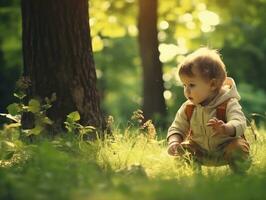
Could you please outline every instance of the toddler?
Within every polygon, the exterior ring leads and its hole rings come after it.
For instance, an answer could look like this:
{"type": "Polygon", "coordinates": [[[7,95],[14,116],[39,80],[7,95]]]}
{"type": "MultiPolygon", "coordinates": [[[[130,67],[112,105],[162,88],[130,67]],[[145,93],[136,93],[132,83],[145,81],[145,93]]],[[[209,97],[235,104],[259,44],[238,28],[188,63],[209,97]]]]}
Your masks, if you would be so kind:
{"type": "Polygon", "coordinates": [[[168,154],[175,156],[182,156],[185,152],[189,152],[190,158],[199,165],[216,166],[229,164],[231,171],[242,174],[246,172],[250,165],[249,149],[249,145],[244,136],[244,132],[246,127],[246,119],[242,111],[239,103],[240,97],[233,79],[228,77],[223,63],[217,51],[206,48],[200,48],[193,53],[187,56],[180,65],[179,72],[179,76],[184,88],[184,94],[187,99],[179,109],[172,124],[168,130],[167,138],[168,144],[168,154]]]}

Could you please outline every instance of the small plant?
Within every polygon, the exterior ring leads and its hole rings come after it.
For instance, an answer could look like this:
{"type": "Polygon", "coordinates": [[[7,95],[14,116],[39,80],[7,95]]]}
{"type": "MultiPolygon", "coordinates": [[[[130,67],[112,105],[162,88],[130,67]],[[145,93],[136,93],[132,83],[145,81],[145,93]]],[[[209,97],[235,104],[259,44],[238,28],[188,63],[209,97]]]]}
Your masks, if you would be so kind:
{"type": "Polygon", "coordinates": [[[148,120],[142,125],[141,129],[145,131],[146,135],[149,140],[154,140],[156,137],[156,133],[157,135],[156,130],[154,124],[153,125],[152,120],[148,120]]]}
{"type": "Polygon", "coordinates": [[[148,139],[148,140],[152,140],[156,138],[156,129],[152,121],[153,120],[147,120],[146,122],[143,113],[143,111],[138,109],[139,110],[134,111],[132,116],[131,119],[130,125],[133,126],[137,127],[141,132],[145,134],[148,139]]]}
{"type": "Polygon", "coordinates": [[[7,106],[7,113],[0,113],[1,117],[2,115],[12,121],[7,127],[14,127],[21,128],[22,132],[27,136],[34,135],[38,135],[45,131],[46,126],[53,124],[52,120],[47,117],[46,113],[49,108],[51,108],[52,104],[56,99],[56,95],[57,94],[53,93],[50,98],[45,97],[43,105],[40,100],[36,98],[26,99],[26,93],[31,84],[29,77],[22,76],[16,83],[16,91],[13,95],[18,99],[18,103],[13,103],[7,106]]]}
{"type": "MultiPolygon", "coordinates": [[[[23,142],[23,137],[27,137],[33,135],[39,135],[46,131],[46,126],[54,123],[46,115],[46,111],[51,107],[51,103],[57,98],[54,93],[51,98],[45,98],[45,103],[41,104],[39,100],[35,99],[30,99],[26,104],[23,102],[26,96],[23,92],[18,92],[13,95],[19,99],[19,103],[13,103],[7,106],[7,113],[0,113],[0,117],[1,116],[5,117],[10,120],[10,123],[4,125],[4,129],[0,131],[0,162],[2,166],[4,162],[5,163],[11,163],[15,161],[10,162],[8,161],[14,160],[16,154],[20,154],[25,150],[27,146],[23,142]]],[[[21,157],[20,155],[16,157],[21,157]]]]}
{"type": "Polygon", "coordinates": [[[143,111],[139,109],[135,111],[134,110],[132,117],[131,115],[131,120],[132,120],[134,124],[135,121],[136,124],[141,125],[143,123],[144,119],[143,111]]]}
{"type": "Polygon", "coordinates": [[[106,129],[107,133],[111,133],[113,128],[114,120],[113,116],[109,115],[107,118],[106,123],[106,129]]]}
{"type": "Polygon", "coordinates": [[[27,136],[34,135],[38,135],[45,130],[46,125],[50,125],[53,124],[52,120],[47,117],[46,115],[46,111],[51,107],[51,103],[56,100],[56,95],[52,94],[51,98],[45,98],[45,103],[43,104],[42,105],[38,99],[30,99],[27,105],[23,103],[23,99],[27,96],[25,94],[21,93],[16,93],[13,95],[19,99],[19,103],[13,103],[7,106],[7,109],[8,113],[0,113],[0,115],[5,117],[11,120],[11,123],[7,126],[10,127],[16,127],[21,128],[22,132],[27,136]]]}
{"type": "MultiPolygon", "coordinates": [[[[64,121],[65,127],[69,133],[73,133],[78,134],[79,140],[81,142],[83,142],[84,138],[89,138],[90,134],[97,132],[95,127],[91,126],[84,126],[77,122],[80,120],[80,113],[79,115],[78,111],[74,111],[67,115],[67,118],[65,122],[64,121]]],[[[81,143],[80,144],[81,146],[81,143]]]]}

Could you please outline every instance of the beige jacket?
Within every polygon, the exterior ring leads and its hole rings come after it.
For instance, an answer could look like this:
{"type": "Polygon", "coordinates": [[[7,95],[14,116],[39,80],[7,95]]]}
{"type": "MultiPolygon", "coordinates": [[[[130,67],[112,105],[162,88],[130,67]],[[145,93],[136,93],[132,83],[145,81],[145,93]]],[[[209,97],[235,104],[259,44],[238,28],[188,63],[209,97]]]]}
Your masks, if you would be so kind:
{"type": "Polygon", "coordinates": [[[240,96],[237,91],[235,83],[233,79],[228,77],[225,82],[221,90],[217,96],[206,106],[196,105],[195,107],[189,124],[185,111],[186,105],[191,102],[189,100],[184,103],[183,104],[178,111],[172,124],[168,130],[167,139],[168,140],[170,136],[177,134],[184,139],[190,127],[192,129],[193,135],[191,136],[191,140],[198,144],[202,148],[210,152],[219,150],[219,147],[224,143],[229,141],[233,139],[234,137],[227,136],[223,135],[219,135],[213,136],[212,128],[207,126],[207,123],[211,118],[216,117],[216,109],[218,105],[229,99],[230,99],[227,104],[226,115],[227,123],[233,125],[236,131],[236,137],[240,137],[244,132],[246,128],[246,119],[243,113],[240,105],[238,101],[240,100],[240,96]]]}

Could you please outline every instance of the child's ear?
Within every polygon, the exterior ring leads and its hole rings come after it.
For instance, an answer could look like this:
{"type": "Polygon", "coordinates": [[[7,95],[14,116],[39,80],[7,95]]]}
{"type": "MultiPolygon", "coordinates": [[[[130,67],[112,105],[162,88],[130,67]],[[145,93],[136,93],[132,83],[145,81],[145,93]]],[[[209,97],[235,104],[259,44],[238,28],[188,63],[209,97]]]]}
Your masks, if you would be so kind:
{"type": "Polygon", "coordinates": [[[211,88],[213,91],[217,89],[218,87],[218,83],[217,79],[212,79],[210,83],[211,84],[211,88]]]}

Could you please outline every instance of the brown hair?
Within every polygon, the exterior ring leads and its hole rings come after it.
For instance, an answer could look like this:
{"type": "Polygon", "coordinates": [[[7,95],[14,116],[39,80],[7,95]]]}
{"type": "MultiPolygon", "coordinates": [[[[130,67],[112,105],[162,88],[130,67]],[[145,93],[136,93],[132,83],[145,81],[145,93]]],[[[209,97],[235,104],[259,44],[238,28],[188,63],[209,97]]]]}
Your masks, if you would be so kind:
{"type": "Polygon", "coordinates": [[[186,75],[190,77],[196,76],[195,75],[195,70],[199,73],[204,80],[209,81],[213,79],[217,79],[217,84],[219,88],[221,87],[227,75],[226,71],[225,66],[217,50],[212,50],[205,47],[204,48],[200,48],[194,52],[188,55],[180,65],[179,68],[179,76],[186,75]]]}

